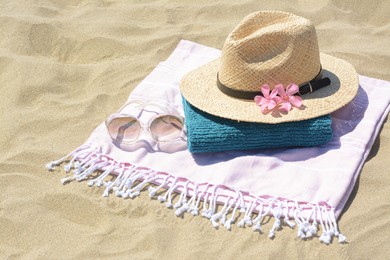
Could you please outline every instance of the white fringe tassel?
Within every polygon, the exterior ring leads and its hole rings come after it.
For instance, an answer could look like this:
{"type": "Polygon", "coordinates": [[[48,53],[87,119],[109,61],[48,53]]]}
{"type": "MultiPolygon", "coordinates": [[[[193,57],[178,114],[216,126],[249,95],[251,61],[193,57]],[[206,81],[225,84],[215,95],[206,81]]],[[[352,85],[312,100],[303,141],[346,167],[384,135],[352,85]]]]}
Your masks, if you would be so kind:
{"type": "Polygon", "coordinates": [[[132,199],[139,195],[146,185],[153,185],[148,188],[150,198],[158,200],[169,208],[175,208],[175,216],[181,216],[185,213],[190,213],[194,216],[199,214],[200,202],[203,201],[202,216],[208,218],[214,228],[219,228],[221,223],[228,231],[237,218],[243,215],[236,226],[243,228],[250,227],[262,234],[262,222],[265,216],[272,216],[275,220],[268,234],[269,238],[273,239],[277,231],[284,225],[294,229],[297,224],[297,236],[304,240],[317,237],[318,225],[320,225],[322,232],[318,239],[325,244],[332,243],[333,238],[337,237],[339,243],[346,243],[346,238],[338,229],[334,208],[323,203],[313,204],[271,197],[266,195],[256,196],[243,192],[238,189],[219,185],[212,185],[208,183],[196,183],[183,178],[175,177],[163,172],[158,172],[144,167],[140,167],[127,163],[118,163],[93,149],[88,145],[83,145],[66,156],[46,165],[47,170],[52,171],[58,165],[73,157],[63,168],[68,174],[73,168],[73,176],[62,178],[60,183],[65,184],[74,180],[78,181],[87,180],[89,186],[105,187],[102,197],[108,197],[111,192],[119,197],[132,199]],[[173,205],[172,192],[180,193],[179,200],[173,205]],[[217,201],[223,201],[221,210],[217,212],[217,201]],[[105,181],[110,174],[117,177],[112,181],[105,181]],[[96,178],[90,176],[98,171],[100,172],[96,178]],[[165,193],[157,195],[160,189],[165,189],[165,193]],[[226,219],[229,213],[231,218],[226,219]],[[240,213],[236,216],[239,208],[240,213]]]}

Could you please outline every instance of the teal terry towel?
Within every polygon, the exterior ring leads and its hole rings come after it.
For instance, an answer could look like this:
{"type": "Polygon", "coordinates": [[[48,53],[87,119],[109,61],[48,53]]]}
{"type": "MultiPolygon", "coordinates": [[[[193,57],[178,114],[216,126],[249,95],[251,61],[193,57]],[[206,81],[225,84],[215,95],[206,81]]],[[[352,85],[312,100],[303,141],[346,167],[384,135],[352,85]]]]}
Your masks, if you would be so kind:
{"type": "Polygon", "coordinates": [[[326,143],[332,139],[332,123],[330,115],[327,115],[312,119],[301,121],[276,124],[253,123],[247,122],[240,122],[211,115],[200,110],[191,105],[183,97],[183,102],[188,143],[188,150],[193,153],[230,151],[235,150],[247,150],[301,146],[305,147],[310,146],[318,146],[326,143]]]}

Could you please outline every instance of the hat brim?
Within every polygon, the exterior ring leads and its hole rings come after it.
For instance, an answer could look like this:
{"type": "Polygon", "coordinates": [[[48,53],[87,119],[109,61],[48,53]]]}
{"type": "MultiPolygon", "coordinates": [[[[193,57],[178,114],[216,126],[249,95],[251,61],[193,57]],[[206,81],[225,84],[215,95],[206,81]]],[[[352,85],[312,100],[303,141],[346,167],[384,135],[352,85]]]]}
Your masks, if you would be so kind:
{"type": "Polygon", "coordinates": [[[203,111],[212,115],[239,121],[265,123],[273,124],[285,122],[298,121],[314,118],[331,113],[348,104],[356,95],[359,87],[358,74],[351,64],[341,59],[325,54],[321,53],[320,56],[323,72],[323,77],[329,77],[331,81],[330,85],[314,92],[302,96],[303,104],[301,108],[294,108],[286,114],[282,114],[275,112],[263,114],[260,109],[253,100],[238,99],[227,95],[220,91],[216,83],[219,64],[219,58],[208,63],[190,72],[183,77],[180,83],[180,90],[183,96],[190,104],[203,111]]]}

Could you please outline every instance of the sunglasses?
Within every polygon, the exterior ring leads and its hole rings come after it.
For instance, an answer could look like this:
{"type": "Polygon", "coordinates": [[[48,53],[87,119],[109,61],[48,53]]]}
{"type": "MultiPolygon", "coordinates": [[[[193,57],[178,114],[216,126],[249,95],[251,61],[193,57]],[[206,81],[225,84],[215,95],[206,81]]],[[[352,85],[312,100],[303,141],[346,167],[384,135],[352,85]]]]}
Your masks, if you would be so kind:
{"type": "Polygon", "coordinates": [[[131,144],[138,141],[143,131],[145,131],[157,142],[170,142],[182,140],[186,142],[186,134],[184,124],[184,118],[180,115],[178,111],[165,105],[142,101],[140,100],[131,100],[119,109],[117,113],[110,115],[106,121],[105,120],[106,127],[110,136],[114,142],[121,143],[131,144]],[[140,121],[139,119],[144,112],[156,114],[150,117],[146,123],[140,121]],[[130,111],[131,113],[121,113],[122,110],[130,111]],[[134,113],[138,113],[135,117],[134,113]]]}

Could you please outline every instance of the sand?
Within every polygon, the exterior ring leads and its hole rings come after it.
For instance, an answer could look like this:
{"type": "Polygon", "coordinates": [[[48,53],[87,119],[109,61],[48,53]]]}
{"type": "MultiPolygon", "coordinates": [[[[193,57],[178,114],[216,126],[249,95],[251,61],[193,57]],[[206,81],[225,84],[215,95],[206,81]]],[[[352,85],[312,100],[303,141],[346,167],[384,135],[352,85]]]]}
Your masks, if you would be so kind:
{"type": "Polygon", "coordinates": [[[81,144],[96,126],[121,105],[135,86],[161,61],[166,59],[182,38],[220,49],[226,36],[245,15],[257,10],[274,9],[290,11],[311,19],[316,27],[321,51],[345,59],[354,65],[360,74],[390,81],[390,1],[284,1],[174,1],[103,1],[53,0],[48,1],[1,1],[0,6],[0,148],[0,258],[53,259],[125,258],[130,259],[252,259],[264,258],[335,259],[386,259],[390,254],[390,199],[390,161],[388,157],[390,150],[390,124],[386,121],[366,163],[347,206],[339,221],[339,227],[348,238],[348,244],[340,245],[335,242],[327,247],[316,239],[304,241],[296,237],[296,231],[284,227],[273,241],[266,236],[233,226],[232,231],[213,229],[207,219],[187,215],[178,219],[171,210],[149,199],[146,192],[134,200],[122,200],[113,196],[102,198],[102,189],[88,187],[85,182],[60,185],[60,179],[66,175],[61,167],[53,172],[46,171],[44,167],[47,162],[63,156],[81,144]]]}

